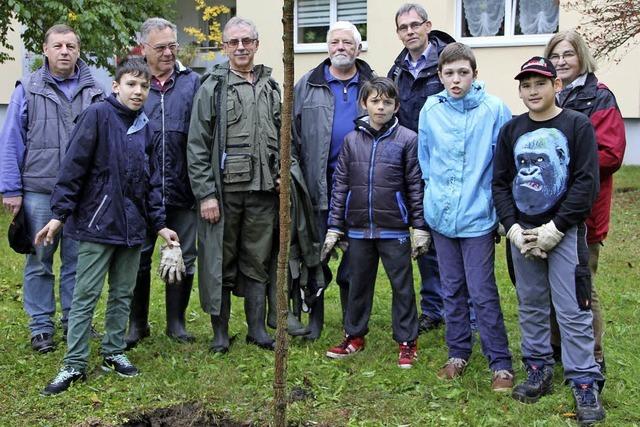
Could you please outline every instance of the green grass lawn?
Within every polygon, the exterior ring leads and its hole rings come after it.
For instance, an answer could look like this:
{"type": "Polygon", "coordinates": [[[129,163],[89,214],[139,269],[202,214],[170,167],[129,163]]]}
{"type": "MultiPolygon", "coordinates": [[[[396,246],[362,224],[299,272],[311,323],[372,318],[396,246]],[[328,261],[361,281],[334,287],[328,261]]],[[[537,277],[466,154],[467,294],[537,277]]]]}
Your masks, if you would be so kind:
{"type": "MultiPolygon", "coordinates": [[[[34,354],[30,348],[27,318],[22,308],[21,291],[23,259],[8,248],[5,237],[9,217],[0,216],[1,243],[0,273],[0,426],[65,425],[110,425],[124,423],[134,413],[186,403],[229,419],[265,425],[270,421],[274,354],[243,343],[246,330],[241,300],[233,298],[230,330],[239,336],[227,355],[214,355],[207,351],[212,334],[209,318],[200,309],[195,289],[188,314],[189,329],[197,336],[197,343],[177,345],[164,335],[164,305],[163,284],[154,278],[151,315],[152,336],[128,354],[143,372],[138,378],[124,379],[100,371],[99,342],[93,342],[88,381],[59,396],[44,398],[38,394],[59,369],[65,347],[59,344],[57,351],[44,355],[34,354]]],[[[437,379],[435,373],[447,357],[443,329],[419,337],[419,361],[414,369],[402,370],[396,367],[397,348],[391,337],[389,285],[381,267],[366,351],[347,360],[335,361],[324,357],[325,349],[341,340],[339,298],[335,284],[328,289],[327,320],[322,337],[314,344],[292,339],[289,349],[288,385],[306,391],[307,399],[290,403],[288,414],[292,425],[531,426],[551,426],[574,425],[572,399],[568,387],[562,386],[562,368],[556,367],[555,392],[533,405],[523,405],[505,394],[495,394],[490,389],[490,371],[477,343],[466,374],[459,380],[444,382],[437,379]]],[[[607,413],[606,425],[617,426],[640,425],[640,405],[637,400],[640,387],[640,244],[640,167],[625,167],[617,175],[611,230],[602,253],[597,283],[605,311],[606,327],[605,345],[608,374],[603,400],[607,413]]],[[[525,376],[519,361],[519,336],[515,290],[507,278],[503,243],[497,247],[496,272],[518,381],[525,376]]],[[[101,331],[104,312],[104,297],[97,310],[96,324],[101,331]]]]}

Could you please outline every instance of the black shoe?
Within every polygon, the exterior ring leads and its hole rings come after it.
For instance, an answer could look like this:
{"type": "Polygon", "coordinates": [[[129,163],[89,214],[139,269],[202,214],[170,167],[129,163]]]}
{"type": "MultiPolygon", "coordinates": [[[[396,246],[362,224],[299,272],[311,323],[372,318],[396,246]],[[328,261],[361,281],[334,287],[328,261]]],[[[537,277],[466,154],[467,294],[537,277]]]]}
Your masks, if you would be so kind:
{"type": "Polygon", "coordinates": [[[45,396],[58,394],[65,391],[75,382],[80,380],[82,381],[86,380],[86,375],[82,372],[66,366],[61,368],[61,369],[56,376],[43,390],[41,394],[45,396]]]}
{"type": "Polygon", "coordinates": [[[552,392],[553,388],[553,367],[549,365],[545,365],[541,367],[534,365],[528,365],[526,368],[528,377],[526,381],[514,387],[512,393],[512,397],[517,400],[524,403],[535,403],[543,396],[552,392]]]}
{"type": "Polygon", "coordinates": [[[47,353],[55,350],[55,344],[53,339],[53,335],[49,333],[41,333],[31,337],[31,345],[33,350],[41,354],[47,353]]]}
{"type": "Polygon", "coordinates": [[[421,314],[419,318],[419,334],[425,333],[436,329],[440,327],[443,323],[442,319],[434,319],[425,314],[421,314]]]}
{"type": "Polygon", "coordinates": [[[605,412],[599,397],[598,387],[593,380],[590,379],[582,384],[582,381],[572,382],[572,390],[576,405],[576,416],[577,420],[580,425],[589,425],[605,419],[605,412]]]}
{"type": "Polygon", "coordinates": [[[138,375],[139,373],[138,369],[129,361],[125,354],[122,353],[104,357],[102,367],[103,370],[109,372],[112,370],[116,372],[119,375],[125,377],[133,377],[138,375]]]}

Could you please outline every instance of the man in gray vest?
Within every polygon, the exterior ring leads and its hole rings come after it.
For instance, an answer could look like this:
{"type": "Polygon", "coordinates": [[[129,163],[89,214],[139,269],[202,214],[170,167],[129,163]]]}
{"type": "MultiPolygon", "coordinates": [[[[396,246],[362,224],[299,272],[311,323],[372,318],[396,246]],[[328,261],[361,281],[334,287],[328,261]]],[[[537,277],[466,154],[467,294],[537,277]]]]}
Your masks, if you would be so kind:
{"type": "MultiPolygon", "coordinates": [[[[30,240],[34,239],[36,233],[51,219],[50,198],[75,121],[82,111],[92,103],[102,99],[103,93],[92,76],[88,67],[80,58],[80,39],[72,28],[66,25],[55,25],[46,32],[43,45],[44,65],[33,73],[17,83],[8,108],[4,125],[0,134],[0,191],[4,207],[14,215],[23,210],[30,240]]],[[[56,304],[54,293],[55,278],[52,267],[54,254],[60,244],[61,249],[60,286],[59,292],[62,310],[62,324],[65,331],[75,283],[77,252],[77,242],[64,236],[56,239],[53,245],[36,247],[35,253],[27,255],[24,273],[23,297],[24,307],[30,318],[31,340],[32,349],[42,354],[54,350],[54,318],[56,304]]]]}

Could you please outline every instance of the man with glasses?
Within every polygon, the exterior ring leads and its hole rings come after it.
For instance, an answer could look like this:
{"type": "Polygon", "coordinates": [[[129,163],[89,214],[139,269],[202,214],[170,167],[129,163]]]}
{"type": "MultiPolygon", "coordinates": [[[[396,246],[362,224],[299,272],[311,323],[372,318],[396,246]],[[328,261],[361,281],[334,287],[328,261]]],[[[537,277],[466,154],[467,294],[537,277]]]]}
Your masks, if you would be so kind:
{"type": "Polygon", "coordinates": [[[215,66],[204,78],[194,100],[187,150],[188,167],[193,191],[199,206],[198,235],[199,239],[198,264],[201,305],[210,315],[215,337],[211,347],[212,352],[227,352],[230,344],[228,329],[230,310],[230,291],[244,296],[245,313],[248,327],[246,342],[270,350],[274,350],[274,340],[265,329],[266,295],[272,246],[277,217],[277,194],[279,182],[279,163],[280,93],[278,85],[271,76],[271,69],[263,65],[254,65],[254,56],[259,47],[258,32],[252,21],[234,16],[225,26],[223,33],[223,48],[230,61],[215,66]]]}
{"type": "MultiPolygon", "coordinates": [[[[400,124],[418,133],[419,113],[428,96],[438,93],[445,88],[439,80],[437,67],[439,55],[446,45],[456,40],[442,31],[433,30],[426,11],[422,6],[414,3],[407,3],[400,7],[395,16],[397,37],[402,41],[404,48],[396,59],[388,74],[398,86],[400,95],[400,108],[397,114],[400,124]]],[[[441,326],[443,322],[443,304],[440,279],[435,249],[432,243],[429,251],[417,260],[422,280],[421,287],[421,314],[419,320],[419,332],[423,333],[441,326]]]]}
{"type": "MultiPolygon", "coordinates": [[[[167,226],[178,233],[186,271],[179,283],[167,283],[165,295],[166,315],[166,334],[178,342],[191,342],[195,338],[185,330],[185,312],[189,302],[195,272],[197,215],[195,209],[195,199],[192,193],[187,170],[186,147],[193,98],[199,86],[199,76],[175,59],[178,47],[176,25],[162,18],[154,17],[146,20],[140,28],[140,39],[143,54],[152,74],[151,89],[143,110],[150,120],[157,165],[162,177],[162,199],[166,214],[167,226]]],[[[150,293],[152,257],[156,240],[156,233],[149,229],[147,240],[142,250],[140,264],[130,312],[129,329],[126,339],[127,348],[131,348],[150,333],[148,320],[150,293]]]]}
{"type": "MultiPolygon", "coordinates": [[[[80,58],[80,39],[74,30],[66,25],[58,24],[48,29],[44,37],[44,65],[17,83],[9,104],[4,125],[0,134],[0,190],[4,207],[14,215],[23,210],[30,240],[34,240],[35,235],[53,216],[50,207],[51,194],[77,117],[91,104],[103,98],[103,91],[97,84],[88,67],[80,58]]],[[[53,245],[36,247],[34,253],[27,255],[24,270],[23,298],[24,308],[30,318],[31,344],[33,350],[43,354],[54,350],[54,318],[56,303],[54,294],[55,278],[53,267],[54,254],[60,244],[60,300],[62,312],[63,335],[66,335],[68,315],[71,304],[75,282],[78,242],[66,235],[54,239],[53,245]]]]}
{"type": "MultiPolygon", "coordinates": [[[[354,129],[354,120],[365,112],[358,102],[359,90],[363,83],[373,77],[373,71],[366,62],[357,58],[361,50],[361,35],[353,24],[343,21],[337,21],[331,25],[327,34],[327,45],[329,57],[316,67],[305,74],[297,83],[294,90],[294,116],[292,154],[299,161],[316,215],[316,225],[320,241],[324,241],[327,228],[328,209],[330,205],[333,175],[345,135],[354,129]]],[[[306,338],[317,339],[322,331],[324,318],[324,298],[321,294],[311,306],[309,325],[311,332],[306,338]]],[[[345,251],[338,268],[336,281],[340,288],[340,294],[343,317],[345,312],[349,286],[348,257],[345,251]]],[[[331,273],[326,260],[322,260],[326,284],[331,281],[331,273]]],[[[315,285],[323,287],[324,283],[315,285]]]]}

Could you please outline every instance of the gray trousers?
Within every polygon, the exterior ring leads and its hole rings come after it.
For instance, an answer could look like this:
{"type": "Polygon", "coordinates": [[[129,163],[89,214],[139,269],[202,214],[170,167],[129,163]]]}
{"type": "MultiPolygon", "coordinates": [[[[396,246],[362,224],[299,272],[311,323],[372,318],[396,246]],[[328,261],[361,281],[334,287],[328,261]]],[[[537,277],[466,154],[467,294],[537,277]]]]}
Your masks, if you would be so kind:
{"type": "Polygon", "coordinates": [[[604,379],[593,355],[594,345],[591,310],[580,310],[577,302],[575,276],[578,263],[578,245],[583,245],[586,250],[586,239],[582,235],[579,239],[576,226],[568,230],[560,243],[549,253],[546,260],[525,258],[515,246],[511,246],[516,279],[516,288],[519,304],[519,320],[521,332],[521,348],[524,364],[553,365],[549,320],[551,303],[555,309],[560,329],[562,349],[562,361],[566,380],[588,377],[598,381],[604,379]]]}

